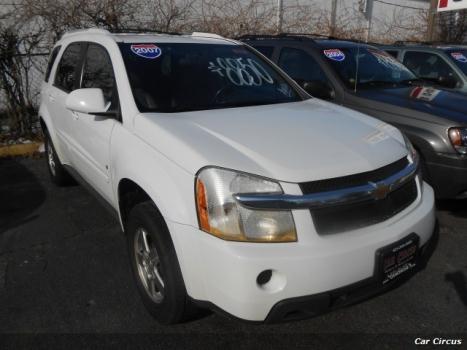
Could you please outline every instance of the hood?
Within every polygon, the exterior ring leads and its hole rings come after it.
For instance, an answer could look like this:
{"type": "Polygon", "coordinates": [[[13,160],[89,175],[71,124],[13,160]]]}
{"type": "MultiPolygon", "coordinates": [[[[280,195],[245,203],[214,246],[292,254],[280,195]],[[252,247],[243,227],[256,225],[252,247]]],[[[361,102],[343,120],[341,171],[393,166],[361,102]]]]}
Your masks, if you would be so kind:
{"type": "Polygon", "coordinates": [[[434,115],[463,125],[467,125],[467,97],[461,93],[437,89],[432,87],[420,86],[410,86],[412,87],[388,88],[372,89],[364,90],[362,89],[357,92],[357,96],[367,99],[394,105],[434,115]]]}
{"type": "Polygon", "coordinates": [[[403,139],[398,130],[382,122],[354,111],[315,99],[305,101],[273,105],[166,114],[140,114],[135,117],[134,128],[137,135],[167,157],[194,175],[203,167],[212,165],[255,174],[286,182],[301,182],[343,176],[373,170],[400,159],[407,154],[403,139]]]}

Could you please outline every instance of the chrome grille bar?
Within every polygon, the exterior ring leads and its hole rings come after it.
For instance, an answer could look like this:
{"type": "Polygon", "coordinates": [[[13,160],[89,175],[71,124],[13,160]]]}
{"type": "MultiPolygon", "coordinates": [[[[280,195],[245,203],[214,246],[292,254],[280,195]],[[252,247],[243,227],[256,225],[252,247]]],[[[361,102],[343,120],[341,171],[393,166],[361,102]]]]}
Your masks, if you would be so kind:
{"type": "Polygon", "coordinates": [[[391,192],[396,190],[415,177],[418,171],[418,159],[416,159],[400,171],[378,182],[370,182],[357,186],[331,191],[322,192],[302,195],[251,193],[239,194],[235,194],[234,197],[240,204],[246,208],[256,210],[281,210],[304,209],[314,209],[356,203],[369,200],[380,200],[386,198],[391,192]]]}

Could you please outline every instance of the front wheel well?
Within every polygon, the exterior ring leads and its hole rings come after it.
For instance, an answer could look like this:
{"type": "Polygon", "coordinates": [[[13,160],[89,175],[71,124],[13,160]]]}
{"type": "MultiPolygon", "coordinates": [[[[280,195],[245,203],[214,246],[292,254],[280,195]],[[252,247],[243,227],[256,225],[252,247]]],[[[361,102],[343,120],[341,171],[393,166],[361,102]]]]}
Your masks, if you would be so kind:
{"type": "Polygon", "coordinates": [[[130,212],[134,206],[142,202],[151,201],[158,212],[160,213],[157,207],[145,190],[133,181],[129,179],[125,178],[120,181],[118,187],[118,193],[119,207],[120,215],[123,227],[125,228],[128,218],[130,212]]]}

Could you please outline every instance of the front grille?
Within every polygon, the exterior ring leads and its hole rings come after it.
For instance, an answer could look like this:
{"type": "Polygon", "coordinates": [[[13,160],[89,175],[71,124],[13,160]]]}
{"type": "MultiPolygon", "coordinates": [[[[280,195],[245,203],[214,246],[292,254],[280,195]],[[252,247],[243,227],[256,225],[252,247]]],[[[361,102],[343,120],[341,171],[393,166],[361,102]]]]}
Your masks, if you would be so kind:
{"type": "MultiPolygon", "coordinates": [[[[417,186],[414,178],[398,189],[390,193],[386,198],[379,200],[370,200],[358,203],[346,204],[337,206],[311,210],[316,230],[320,234],[330,234],[357,229],[379,223],[386,220],[407,208],[417,197],[417,186]]],[[[409,164],[406,158],[374,171],[332,179],[312,182],[300,185],[304,194],[335,190],[366,184],[370,181],[377,182],[382,180],[398,172],[409,164]]]]}
{"type": "Polygon", "coordinates": [[[408,165],[408,161],[405,157],[397,161],[372,171],[351,175],[342,177],[327,179],[303,183],[299,184],[303,194],[309,194],[313,193],[337,190],[345,188],[357,186],[365,184],[369,182],[378,182],[404,169],[408,165]]]}

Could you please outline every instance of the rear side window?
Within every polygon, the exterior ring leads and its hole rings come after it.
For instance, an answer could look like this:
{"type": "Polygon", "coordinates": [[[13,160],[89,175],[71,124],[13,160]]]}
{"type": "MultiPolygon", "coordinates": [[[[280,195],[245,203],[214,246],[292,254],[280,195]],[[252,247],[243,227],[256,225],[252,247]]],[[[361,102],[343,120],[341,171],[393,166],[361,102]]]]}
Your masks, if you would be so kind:
{"type": "Polygon", "coordinates": [[[86,55],[81,86],[83,88],[101,88],[107,101],[111,102],[111,109],[117,106],[118,101],[115,80],[112,64],[109,56],[105,48],[96,44],[89,44],[86,55]]]}
{"type": "Polygon", "coordinates": [[[254,48],[268,58],[271,59],[273,54],[274,48],[270,46],[254,46],[254,48]]]}
{"type": "Polygon", "coordinates": [[[436,54],[425,52],[410,51],[405,54],[403,63],[420,77],[424,79],[436,82],[439,82],[447,78],[453,79],[459,86],[461,82],[459,78],[452,68],[450,67],[448,63],[444,61],[442,57],[436,54]]]}
{"type": "Polygon", "coordinates": [[[390,50],[385,50],[386,52],[392,56],[397,59],[398,57],[398,51],[390,50]]]}
{"type": "Polygon", "coordinates": [[[45,78],[45,82],[48,82],[52,68],[59,52],[61,48],[61,46],[58,46],[54,48],[50,56],[46,71],[45,78]]]}
{"type": "Polygon", "coordinates": [[[281,52],[278,64],[287,74],[300,84],[306,82],[318,81],[327,82],[327,78],[320,66],[313,57],[306,52],[300,49],[288,48],[284,48],[281,52]]]}
{"type": "Polygon", "coordinates": [[[81,58],[82,43],[71,43],[65,50],[59,63],[56,74],[54,84],[57,87],[67,92],[73,91],[77,86],[76,82],[77,80],[77,74],[81,58]]]}

